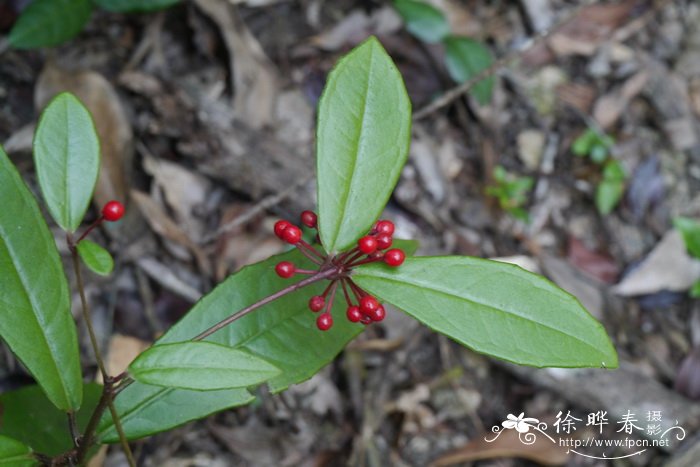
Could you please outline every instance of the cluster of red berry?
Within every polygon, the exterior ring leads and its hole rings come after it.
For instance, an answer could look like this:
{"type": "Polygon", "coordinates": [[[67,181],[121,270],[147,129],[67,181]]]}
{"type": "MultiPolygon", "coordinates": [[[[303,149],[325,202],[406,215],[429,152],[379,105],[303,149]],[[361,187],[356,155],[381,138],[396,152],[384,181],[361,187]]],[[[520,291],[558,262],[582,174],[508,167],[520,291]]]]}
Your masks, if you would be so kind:
{"type": "MultiPolygon", "coordinates": [[[[285,220],[280,220],[273,226],[276,236],[286,242],[295,246],[301,253],[318,266],[318,270],[299,269],[290,261],[282,261],[275,266],[276,274],[283,278],[289,278],[297,274],[313,275],[332,270],[329,284],[321,295],[311,296],[308,306],[313,313],[324,311],[317,317],[316,326],[323,331],[330,329],[334,323],[331,312],[336,292],[339,286],[342,290],[347,304],[346,316],[349,322],[366,324],[382,321],[386,315],[384,307],[372,296],[355,284],[350,276],[351,268],[364,264],[381,261],[392,267],[399,267],[405,260],[405,252],[398,248],[390,248],[393,242],[394,224],[387,220],[379,220],[369,234],[358,239],[357,246],[346,252],[331,256],[325,254],[303,240],[301,228],[285,220]]],[[[310,228],[317,229],[317,215],[311,211],[304,211],[301,215],[301,223],[310,228]]]]}

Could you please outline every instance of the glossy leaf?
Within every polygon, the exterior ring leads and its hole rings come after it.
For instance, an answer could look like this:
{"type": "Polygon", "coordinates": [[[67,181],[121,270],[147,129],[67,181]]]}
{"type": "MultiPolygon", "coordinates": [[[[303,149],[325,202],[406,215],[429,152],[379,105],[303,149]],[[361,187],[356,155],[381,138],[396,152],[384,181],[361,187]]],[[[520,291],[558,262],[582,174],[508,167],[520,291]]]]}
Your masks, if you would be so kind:
{"type": "Polygon", "coordinates": [[[683,217],[678,217],[673,220],[673,225],[681,234],[684,240],[688,252],[693,256],[700,259],[700,221],[694,219],[683,217]]]}
{"type": "Polygon", "coordinates": [[[341,59],[330,74],[320,101],[317,134],[317,179],[320,237],[325,249],[330,252],[342,251],[354,245],[358,238],[368,231],[381,213],[393,190],[406,159],[410,139],[411,107],[400,73],[377,39],[372,37],[341,59]]]}
{"type": "Polygon", "coordinates": [[[9,34],[8,40],[11,46],[24,49],[53,46],[58,45],[79,34],[89,20],[93,7],[90,0],[33,0],[22,13],[9,34]]]}
{"type": "Polygon", "coordinates": [[[394,5],[396,9],[402,17],[408,31],[422,41],[429,43],[435,43],[440,41],[450,33],[450,27],[444,15],[437,9],[431,5],[421,1],[407,0],[395,0],[394,5]]]}
{"type": "Polygon", "coordinates": [[[510,264],[468,257],[417,257],[407,259],[401,267],[391,268],[378,264],[363,266],[357,269],[353,275],[354,280],[369,292],[398,307],[431,328],[476,351],[519,364],[541,367],[602,367],[613,368],[617,366],[617,355],[603,327],[581,305],[577,299],[542,277],[510,264]]]}
{"type": "Polygon", "coordinates": [[[74,232],[80,224],[91,199],[97,180],[100,164],[100,150],[98,138],[90,113],[75,96],[69,93],[62,93],[54,98],[41,115],[34,138],[34,157],[37,174],[42,192],[50,213],[59,226],[69,232],[74,232]]]}
{"type": "Polygon", "coordinates": [[[158,10],[167,8],[180,2],[180,0],[94,0],[95,4],[106,10],[116,12],[145,12],[158,10]]]}
{"type": "Polygon", "coordinates": [[[42,387],[51,401],[59,408],[65,410],[77,409],[80,405],[82,396],[82,379],[76,329],[70,310],[68,285],[54,240],[39,210],[38,205],[4,151],[0,147],[0,198],[3,204],[0,214],[0,297],[0,335],[42,387]]]}
{"type": "Polygon", "coordinates": [[[80,257],[87,266],[91,270],[97,274],[104,276],[109,275],[112,271],[114,267],[114,262],[112,257],[108,251],[98,244],[89,240],[85,239],[78,242],[77,249],[80,257]]]}
{"type": "Polygon", "coordinates": [[[223,345],[206,342],[184,342],[171,344],[156,345],[139,355],[129,367],[129,372],[136,380],[146,384],[187,389],[206,390],[241,388],[260,384],[281,373],[280,370],[263,359],[247,352],[223,345]]]}
{"type": "Polygon", "coordinates": [[[36,459],[32,454],[32,449],[19,441],[5,436],[0,436],[0,466],[5,467],[26,467],[40,465],[36,459]]]}
{"type": "MultiPolygon", "coordinates": [[[[459,83],[465,82],[471,79],[492,65],[493,59],[489,50],[484,44],[475,40],[464,37],[451,36],[444,40],[447,68],[453,80],[459,83]]],[[[472,87],[471,92],[480,104],[484,105],[490,102],[495,80],[492,76],[480,81],[472,87]]]]}
{"type": "MultiPolygon", "coordinates": [[[[73,445],[67,423],[66,412],[56,409],[46,397],[39,386],[32,385],[0,395],[0,434],[14,438],[24,443],[35,451],[48,455],[57,455],[71,449],[73,445]]],[[[83,431],[86,426],[93,410],[97,404],[102,392],[102,386],[94,383],[83,384],[84,401],[80,409],[76,414],[76,420],[79,430],[83,431]]]]}
{"type": "Polygon", "coordinates": [[[603,215],[609,214],[617,205],[624,194],[626,173],[618,161],[611,160],[605,166],[603,170],[603,178],[596,188],[595,201],[598,211],[603,215]]]}
{"type": "MultiPolygon", "coordinates": [[[[278,392],[309,378],[334,358],[350,340],[362,331],[363,327],[338,318],[330,331],[322,332],[315,327],[315,315],[306,308],[309,297],[322,292],[327,283],[317,283],[271,303],[213,334],[206,340],[246,351],[265,360],[279,368],[282,372],[267,383],[272,392],[278,392]]],[[[116,403],[127,436],[133,439],[158,432],[227,408],[249,403],[254,397],[245,389],[198,391],[158,387],[135,382],[118,395],[116,403]]],[[[235,312],[303,278],[281,279],[274,274],[274,266],[281,260],[291,261],[299,267],[311,269],[312,265],[295,250],[244,268],[228,278],[197,303],[191,311],[159,340],[156,345],[186,341],[235,312]]],[[[103,441],[114,442],[118,439],[109,417],[105,415],[99,429],[99,436],[103,441]]],[[[343,300],[337,300],[333,312],[336,317],[344,316],[343,300]]]]}

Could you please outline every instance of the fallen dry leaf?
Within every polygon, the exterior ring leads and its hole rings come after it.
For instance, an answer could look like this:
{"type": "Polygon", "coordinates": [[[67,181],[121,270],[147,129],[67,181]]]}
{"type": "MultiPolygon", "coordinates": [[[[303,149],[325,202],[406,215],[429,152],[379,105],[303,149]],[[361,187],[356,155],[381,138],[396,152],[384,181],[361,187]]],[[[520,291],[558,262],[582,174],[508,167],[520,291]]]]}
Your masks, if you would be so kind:
{"type": "Polygon", "coordinates": [[[700,261],[691,258],[687,253],[684,241],[680,233],[674,229],[667,232],[661,240],[636,269],[631,272],[617,285],[613,289],[616,294],[624,296],[631,296],[649,294],[664,290],[675,291],[684,291],[689,289],[696,280],[700,279],[700,261]]]}
{"type": "Polygon", "coordinates": [[[327,51],[338,51],[348,45],[356,44],[363,40],[370,35],[389,35],[399,30],[402,26],[402,22],[399,16],[393,8],[386,6],[376,10],[370,15],[361,10],[355,10],[348,14],[339,22],[330,29],[321,34],[311,38],[310,43],[314,46],[327,51]]]}
{"type": "Polygon", "coordinates": [[[230,63],[233,89],[235,94],[233,104],[236,118],[245,123],[254,129],[259,129],[272,122],[274,106],[278,91],[277,78],[275,67],[265,54],[260,44],[252,34],[238,14],[236,8],[229,2],[225,0],[195,0],[195,4],[219,27],[230,56],[230,63]]]}
{"type": "Polygon", "coordinates": [[[529,445],[523,443],[519,438],[519,433],[515,430],[505,430],[492,442],[487,442],[484,438],[491,439],[496,435],[486,432],[479,435],[460,448],[446,454],[431,463],[431,467],[441,467],[487,459],[504,458],[521,458],[545,465],[556,466],[565,464],[569,458],[566,447],[560,447],[557,442],[553,442],[546,437],[541,435],[537,436],[534,443],[529,445]]]}
{"type": "Polygon", "coordinates": [[[574,237],[570,237],[567,254],[568,261],[582,271],[604,283],[615,283],[619,274],[619,267],[611,256],[589,250],[581,241],[574,237]]]}
{"type": "MultiPolygon", "coordinates": [[[[107,354],[107,358],[105,362],[106,369],[109,375],[116,375],[121,373],[126,370],[129,364],[143,351],[151,345],[149,343],[137,338],[118,334],[114,334],[110,339],[109,348],[107,354]]],[[[98,373],[97,382],[102,383],[101,374],[98,373]]]]}
{"type": "Polygon", "coordinates": [[[615,124],[626,109],[630,101],[640,93],[646,86],[648,79],[648,75],[645,71],[641,71],[628,79],[620,88],[601,97],[596,101],[593,111],[593,117],[603,129],[607,129],[611,127],[615,124]]]}

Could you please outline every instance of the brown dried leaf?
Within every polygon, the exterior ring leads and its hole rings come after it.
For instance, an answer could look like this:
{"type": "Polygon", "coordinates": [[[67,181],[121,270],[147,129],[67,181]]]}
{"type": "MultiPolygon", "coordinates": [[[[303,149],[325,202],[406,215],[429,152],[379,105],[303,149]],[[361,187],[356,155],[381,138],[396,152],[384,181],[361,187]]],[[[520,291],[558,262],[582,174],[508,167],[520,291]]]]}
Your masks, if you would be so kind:
{"type": "Polygon", "coordinates": [[[564,465],[568,459],[567,448],[562,447],[543,436],[537,436],[534,443],[530,445],[524,444],[519,438],[519,433],[515,430],[505,430],[492,442],[487,442],[484,438],[491,439],[496,435],[489,433],[483,433],[461,447],[442,456],[432,463],[430,467],[441,467],[487,459],[504,458],[524,458],[540,464],[553,466],[564,465]]]}
{"type": "Polygon", "coordinates": [[[118,95],[112,86],[102,75],[88,70],[70,71],[59,68],[54,62],[48,62],[41,73],[36,86],[34,100],[37,109],[43,109],[50,99],[60,92],[69,91],[77,96],[92,114],[100,141],[102,160],[99,177],[94,195],[95,206],[101,206],[111,199],[126,201],[129,188],[130,172],[133,156],[133,136],[130,124],[118,95]]]}
{"type": "Polygon", "coordinates": [[[278,91],[277,74],[274,65],[265,54],[260,44],[252,34],[238,14],[236,8],[229,2],[225,0],[195,0],[195,4],[219,27],[230,56],[232,83],[235,93],[233,105],[236,117],[241,121],[247,123],[252,129],[258,129],[272,122],[274,106],[278,91]]]}
{"type": "Polygon", "coordinates": [[[605,283],[615,283],[619,274],[619,267],[611,256],[592,251],[586,248],[583,242],[574,237],[570,237],[568,247],[567,258],[570,263],[589,275],[605,283]]]}
{"type": "Polygon", "coordinates": [[[644,70],[631,77],[623,84],[621,88],[611,92],[599,98],[594,105],[593,116],[603,129],[607,129],[614,125],[623,113],[630,101],[640,93],[645,87],[648,80],[648,75],[644,70]]]}
{"type": "Polygon", "coordinates": [[[359,10],[355,10],[347,15],[338,23],[329,30],[311,38],[310,43],[318,48],[329,51],[337,51],[348,45],[356,44],[370,35],[380,35],[384,34],[389,35],[397,31],[401,28],[402,22],[399,16],[393,8],[389,7],[384,7],[374,11],[371,15],[367,15],[364,11],[359,10]]]}

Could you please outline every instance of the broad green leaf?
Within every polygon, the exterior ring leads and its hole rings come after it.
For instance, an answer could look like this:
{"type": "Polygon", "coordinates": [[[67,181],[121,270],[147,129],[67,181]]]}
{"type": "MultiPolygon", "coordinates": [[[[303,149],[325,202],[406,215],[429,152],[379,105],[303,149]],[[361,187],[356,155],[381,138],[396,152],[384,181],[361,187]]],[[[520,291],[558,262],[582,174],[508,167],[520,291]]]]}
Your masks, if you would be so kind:
{"type": "Polygon", "coordinates": [[[593,145],[597,142],[597,133],[590,129],[588,129],[573,141],[571,149],[574,154],[578,156],[583,157],[589,154],[593,145]]]}
{"type": "Polygon", "coordinates": [[[69,93],[61,93],[52,100],[41,115],[34,138],[34,157],[37,174],[42,192],[50,213],[59,226],[69,232],[73,232],[79,227],[92,196],[97,180],[100,164],[100,150],[98,137],[90,114],[77,98],[69,93]]]}
{"type": "Polygon", "coordinates": [[[180,2],[180,0],[94,0],[95,4],[106,10],[116,12],[144,12],[153,11],[166,8],[176,4],[180,2]]]}
{"type": "MultiPolygon", "coordinates": [[[[39,386],[32,385],[0,395],[0,434],[11,437],[20,441],[31,447],[34,451],[49,455],[56,455],[70,450],[73,446],[68,426],[66,413],[56,409],[46,397],[39,386]]],[[[93,411],[97,404],[102,392],[102,386],[94,383],[83,384],[84,401],[80,409],[76,414],[76,420],[79,430],[84,430],[93,411]]]]}
{"type": "MultiPolygon", "coordinates": [[[[307,303],[310,296],[321,293],[328,283],[317,283],[273,302],[240,319],[210,336],[207,341],[225,345],[251,353],[278,367],[282,372],[267,383],[272,392],[278,392],[309,378],[334,358],[350,340],[363,330],[363,326],[350,323],[344,319],[345,308],[343,299],[337,299],[333,312],[336,318],[333,327],[328,332],[320,332],[315,325],[316,315],[308,310],[307,303]]],[[[116,397],[116,405],[128,437],[132,439],[156,433],[224,409],[249,403],[254,397],[245,389],[198,391],[157,387],[136,382],[127,388],[116,397]]],[[[291,261],[299,267],[311,269],[312,265],[295,250],[247,267],[231,276],[198,302],[189,313],[163,336],[155,345],[186,341],[237,311],[304,278],[281,279],[274,272],[274,266],[281,260],[291,261]]],[[[103,442],[117,442],[117,437],[110,418],[107,414],[100,424],[99,435],[103,442]]]]}
{"type": "Polygon", "coordinates": [[[689,294],[691,298],[699,298],[700,296],[700,280],[699,280],[694,283],[689,291],[689,294]]]}
{"type": "Polygon", "coordinates": [[[406,25],[408,31],[422,41],[429,43],[435,43],[440,41],[450,33],[450,27],[444,15],[437,9],[431,5],[420,1],[408,0],[394,0],[394,6],[402,17],[406,25]]]}
{"type": "Polygon", "coordinates": [[[673,225],[681,234],[684,240],[688,252],[693,256],[700,259],[700,221],[694,219],[682,217],[678,217],[673,220],[673,225]]]}
{"type": "Polygon", "coordinates": [[[114,262],[109,252],[98,244],[87,239],[83,239],[78,243],[77,248],[80,257],[87,266],[90,269],[97,274],[104,276],[109,275],[112,271],[114,267],[114,262]]]}
{"type": "Polygon", "coordinates": [[[410,257],[397,269],[378,264],[359,267],[353,274],[354,281],[369,292],[398,307],[433,329],[476,351],[515,363],[540,367],[617,367],[617,355],[602,325],[593,318],[574,297],[542,277],[510,264],[468,257],[410,257]]]}
{"type": "MultiPolygon", "coordinates": [[[[489,50],[484,44],[475,40],[466,37],[450,36],[444,40],[446,56],[446,64],[449,72],[453,80],[459,83],[466,82],[491,66],[494,61],[489,50]]],[[[494,79],[492,76],[480,81],[473,86],[471,92],[480,104],[484,105],[490,102],[494,84],[494,79]]]]}
{"type": "Polygon", "coordinates": [[[17,440],[4,436],[0,436],[0,466],[5,467],[27,467],[39,465],[37,459],[32,455],[32,451],[29,447],[17,440]]]}
{"type": "Polygon", "coordinates": [[[89,20],[93,7],[90,0],[33,0],[22,13],[9,34],[8,40],[11,46],[23,49],[54,46],[58,45],[79,34],[89,20]]]}
{"type": "Polygon", "coordinates": [[[371,37],[340,60],[329,76],[319,104],[317,132],[317,181],[320,237],[325,249],[330,252],[342,251],[354,245],[357,239],[368,232],[383,210],[393,190],[406,159],[410,140],[411,106],[400,73],[377,39],[371,37]]]}
{"type": "Polygon", "coordinates": [[[0,336],[43,388],[50,400],[61,410],[75,410],[80,406],[82,397],[82,379],[76,329],[70,310],[69,293],[65,275],[54,240],[34,198],[5,153],[0,146],[0,198],[3,203],[0,213],[0,336]]]}
{"type": "Polygon", "coordinates": [[[263,359],[245,351],[218,344],[207,342],[184,342],[180,343],[156,345],[141,354],[129,365],[129,372],[133,378],[142,383],[159,386],[199,390],[211,390],[237,388],[244,388],[262,383],[281,373],[280,370],[263,359]]]}
{"type": "Polygon", "coordinates": [[[603,178],[596,188],[595,200],[596,206],[601,215],[608,215],[617,205],[624,194],[625,184],[625,171],[619,162],[612,160],[605,165],[603,172],[603,178]]]}

